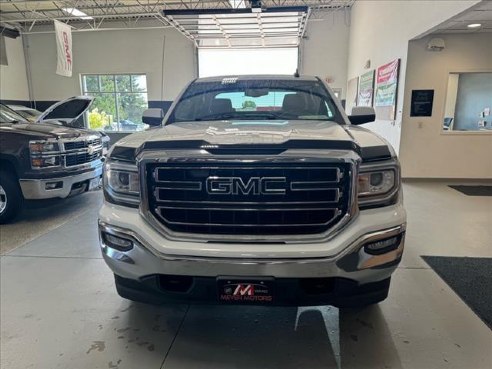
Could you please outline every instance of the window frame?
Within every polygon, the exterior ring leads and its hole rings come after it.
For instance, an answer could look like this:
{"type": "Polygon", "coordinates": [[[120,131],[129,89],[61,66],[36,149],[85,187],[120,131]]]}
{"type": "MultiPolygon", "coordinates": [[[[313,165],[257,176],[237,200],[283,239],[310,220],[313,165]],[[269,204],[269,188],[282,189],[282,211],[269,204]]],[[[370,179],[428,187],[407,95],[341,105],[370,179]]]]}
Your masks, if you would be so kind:
{"type": "MultiPolygon", "coordinates": [[[[119,95],[124,94],[145,94],[146,100],[148,105],[148,86],[147,73],[140,72],[130,73],[80,73],[80,82],[81,94],[84,96],[90,96],[96,98],[94,95],[98,95],[105,94],[113,96],[115,104],[115,117],[114,121],[116,122],[117,130],[112,131],[100,129],[105,132],[118,132],[116,133],[136,132],[132,130],[127,130],[121,129],[119,109],[120,111],[119,95]],[[130,91],[119,91],[118,89],[117,76],[128,76],[130,79],[130,91]],[[106,77],[111,76],[113,80],[113,91],[102,91],[101,79],[102,75],[106,77]],[[132,80],[136,77],[145,77],[145,90],[134,91],[132,84],[132,80]],[[97,81],[98,91],[91,91],[87,88],[86,77],[97,77],[97,81]]],[[[85,114],[86,127],[90,129],[88,118],[89,110],[85,114]]]]}

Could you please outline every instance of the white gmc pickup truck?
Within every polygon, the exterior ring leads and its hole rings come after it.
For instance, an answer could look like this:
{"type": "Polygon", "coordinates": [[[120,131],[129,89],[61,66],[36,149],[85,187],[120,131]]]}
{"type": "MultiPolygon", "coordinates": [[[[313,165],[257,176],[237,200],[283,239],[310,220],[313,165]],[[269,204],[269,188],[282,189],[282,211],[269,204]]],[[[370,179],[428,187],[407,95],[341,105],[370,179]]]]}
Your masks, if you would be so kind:
{"type": "Polygon", "coordinates": [[[356,125],[375,120],[373,109],[365,108],[348,117],[328,86],[318,78],[290,76],[241,76],[197,79],[190,83],[175,101],[166,115],[151,109],[144,116],[144,122],[158,127],[128,136],[114,145],[105,164],[104,185],[105,200],[99,215],[99,232],[104,259],[114,273],[118,294],[127,299],[157,304],[165,302],[282,305],[333,305],[339,307],[362,306],[379,302],[387,298],[391,276],[401,259],[404,245],[406,219],[401,188],[399,163],[390,145],[376,134],[356,125]]]}

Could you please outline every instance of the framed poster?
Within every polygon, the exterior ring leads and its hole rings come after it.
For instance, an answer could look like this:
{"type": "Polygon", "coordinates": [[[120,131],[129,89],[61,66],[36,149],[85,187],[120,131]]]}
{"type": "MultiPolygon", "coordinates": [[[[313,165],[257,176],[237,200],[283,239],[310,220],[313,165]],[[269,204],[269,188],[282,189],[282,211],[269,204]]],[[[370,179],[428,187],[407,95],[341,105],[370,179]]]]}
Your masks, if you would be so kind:
{"type": "Polygon", "coordinates": [[[433,103],[434,95],[434,90],[412,90],[411,101],[411,108],[410,117],[428,117],[432,116],[433,103]]]}
{"type": "Polygon", "coordinates": [[[377,68],[376,79],[376,87],[374,101],[374,105],[376,112],[377,118],[381,120],[394,120],[396,117],[396,110],[398,85],[400,58],[393,61],[377,68]]]}
{"type": "Polygon", "coordinates": [[[351,111],[354,106],[357,106],[358,83],[358,77],[357,77],[350,79],[348,82],[347,88],[346,103],[346,108],[347,114],[351,115],[351,111]]]}
{"type": "Polygon", "coordinates": [[[374,69],[360,76],[359,80],[359,84],[357,102],[357,106],[363,106],[372,107],[373,103],[374,87],[374,69]]]}

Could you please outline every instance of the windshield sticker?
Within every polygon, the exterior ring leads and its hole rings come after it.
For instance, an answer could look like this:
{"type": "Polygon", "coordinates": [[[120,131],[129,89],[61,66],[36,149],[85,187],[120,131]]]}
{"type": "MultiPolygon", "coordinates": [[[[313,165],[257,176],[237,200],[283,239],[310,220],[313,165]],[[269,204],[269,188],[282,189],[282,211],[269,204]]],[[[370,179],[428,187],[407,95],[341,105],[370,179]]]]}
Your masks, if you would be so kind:
{"type": "Polygon", "coordinates": [[[224,84],[232,84],[237,83],[238,78],[236,77],[230,77],[226,78],[223,78],[221,83],[224,84]]]}

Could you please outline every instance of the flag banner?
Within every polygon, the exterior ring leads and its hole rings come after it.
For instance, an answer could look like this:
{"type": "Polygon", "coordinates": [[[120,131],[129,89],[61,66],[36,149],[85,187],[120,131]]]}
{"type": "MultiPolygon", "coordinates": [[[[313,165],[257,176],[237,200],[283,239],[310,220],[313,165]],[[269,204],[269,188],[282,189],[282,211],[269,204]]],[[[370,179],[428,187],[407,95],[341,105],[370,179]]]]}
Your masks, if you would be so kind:
{"type": "Polygon", "coordinates": [[[374,100],[374,105],[376,112],[377,120],[388,120],[392,121],[396,119],[396,110],[398,87],[399,69],[400,59],[397,59],[378,68],[377,67],[376,78],[376,86],[374,100]]]}
{"type": "Polygon", "coordinates": [[[375,106],[393,106],[396,101],[397,87],[398,81],[399,59],[395,60],[382,66],[377,69],[377,84],[375,100],[375,106]]]}
{"type": "Polygon", "coordinates": [[[56,39],[57,51],[57,65],[56,74],[63,76],[70,77],[72,76],[73,57],[72,50],[72,42],[71,27],[64,23],[55,20],[54,22],[56,39]]]}

